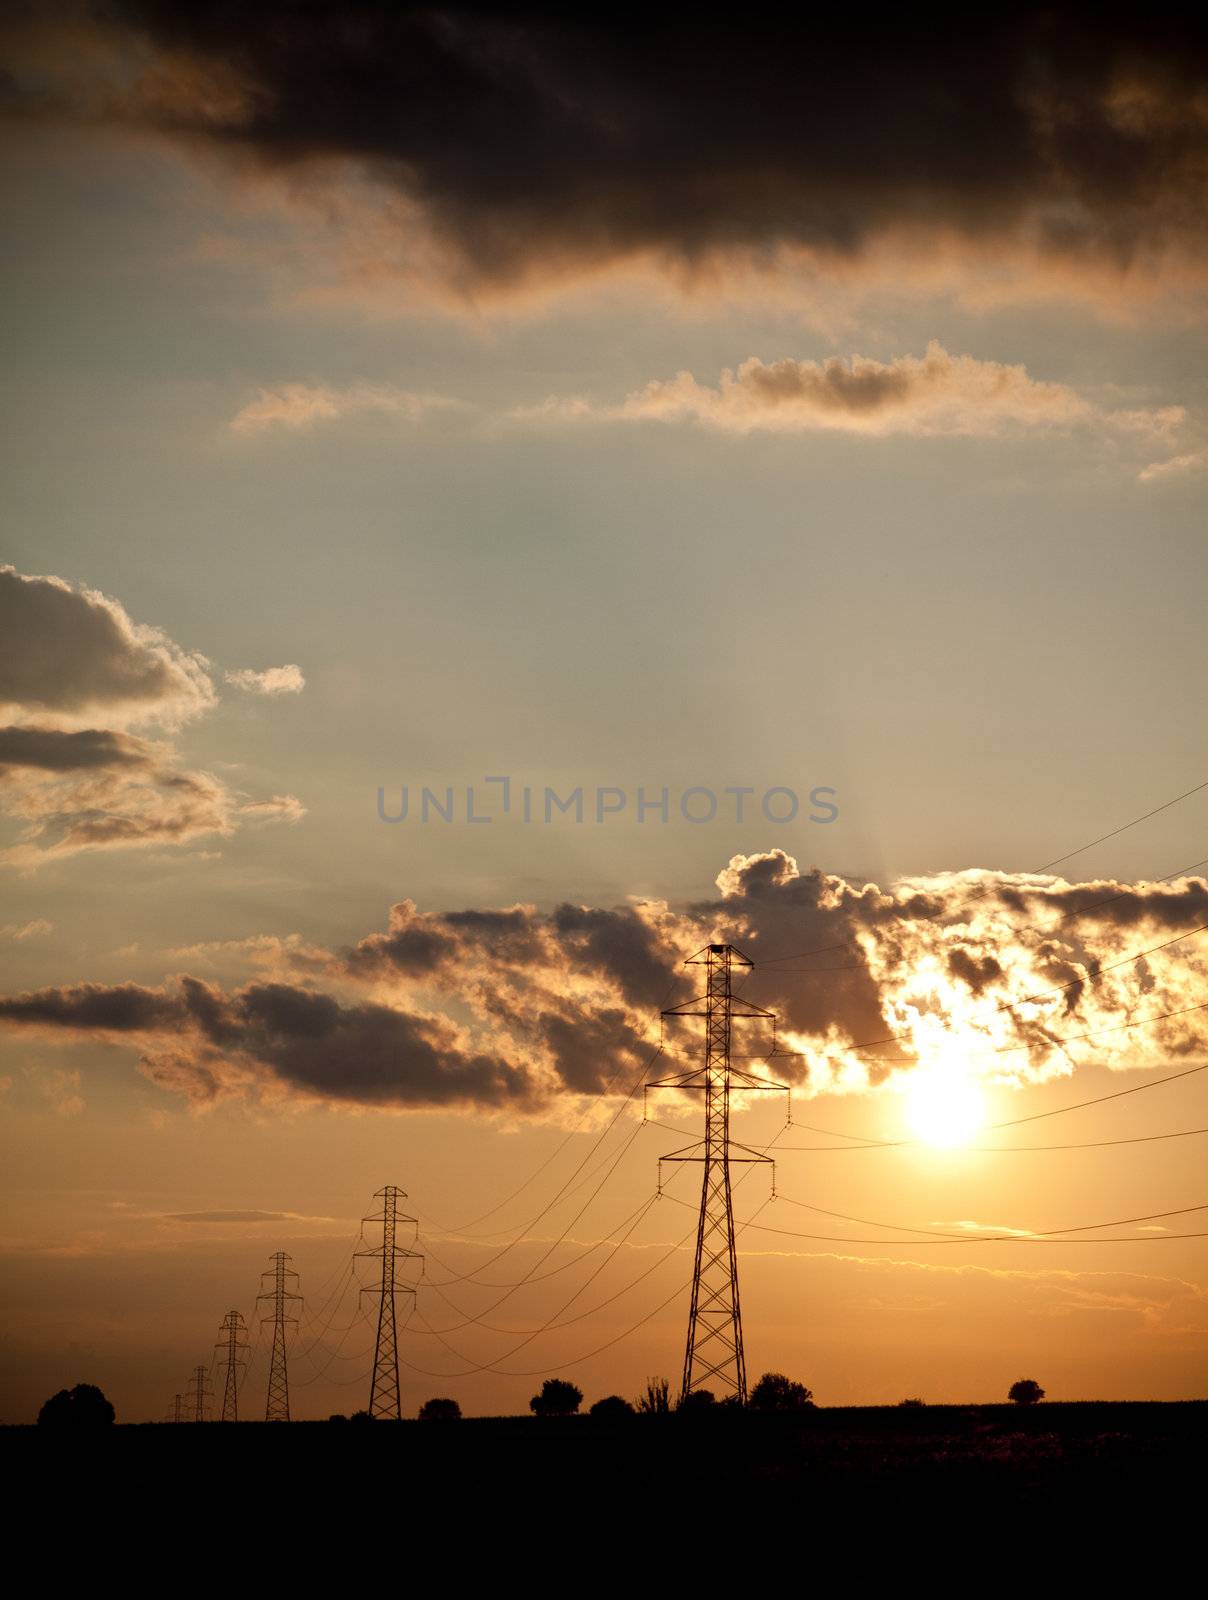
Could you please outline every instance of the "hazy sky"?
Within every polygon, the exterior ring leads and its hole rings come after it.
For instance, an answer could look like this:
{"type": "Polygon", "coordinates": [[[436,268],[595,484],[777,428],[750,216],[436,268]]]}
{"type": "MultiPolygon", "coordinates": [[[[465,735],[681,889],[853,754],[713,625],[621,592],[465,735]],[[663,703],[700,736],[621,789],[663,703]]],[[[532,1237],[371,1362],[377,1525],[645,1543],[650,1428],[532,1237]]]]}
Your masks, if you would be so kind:
{"type": "MultiPolygon", "coordinates": [[[[1204,1001],[1208,788],[1036,877],[1034,871],[1204,782],[1206,60],[1202,33],[1159,12],[1127,33],[1068,8],[897,30],[778,31],[769,18],[622,23],[589,7],[573,25],[547,8],[130,4],[32,6],[4,28],[5,545],[0,579],[0,1046],[4,1059],[5,1417],[24,1421],[63,1383],[99,1381],[127,1420],[160,1416],[278,1247],[291,1251],[308,1301],[294,1410],[312,1416],[364,1404],[369,1334],[339,1276],[375,1189],[399,1182],[422,1219],[429,1280],[405,1338],[405,1407],[447,1391],[471,1411],[523,1409],[541,1373],[565,1372],[594,1397],[681,1365],[694,1177],[682,1173],[612,1251],[678,1140],[620,1101],[653,1048],[681,959],[713,938],[733,939],[758,962],[746,993],[779,1012],[793,1049],[794,1121],[914,1145],[868,1149],[795,1127],[780,1136],[779,1192],[741,1239],[749,1368],[788,1370],[826,1402],[998,1398],[1025,1371],[1056,1397],[1202,1395],[1208,1320],[1206,1241],[1203,1183],[1203,1138],[994,1155],[973,1147],[1133,1139],[1206,1125],[1206,1075],[1028,1125],[989,1129],[1208,1062],[1204,1001]],[[1144,1242],[965,1242],[980,1230],[1054,1230],[1140,1217],[1105,1233],[1144,1242]],[[545,818],[546,788],[585,807],[545,818]],[[456,815],[420,814],[425,785],[456,815]]],[[[743,1112],[740,1137],[764,1143],[783,1110],[743,1112]]],[[[769,1194],[758,1172],[736,1194],[743,1219],[769,1194]]],[[[671,1103],[651,1115],[690,1128],[698,1110],[671,1103]]]]}

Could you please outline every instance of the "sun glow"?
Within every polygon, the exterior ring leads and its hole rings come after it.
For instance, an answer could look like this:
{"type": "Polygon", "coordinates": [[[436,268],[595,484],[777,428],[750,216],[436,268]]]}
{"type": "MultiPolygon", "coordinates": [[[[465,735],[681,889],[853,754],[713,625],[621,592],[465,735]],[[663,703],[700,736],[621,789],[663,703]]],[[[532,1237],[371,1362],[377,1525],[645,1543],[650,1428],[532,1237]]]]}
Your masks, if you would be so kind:
{"type": "Polygon", "coordinates": [[[955,1147],[966,1143],[984,1126],[985,1108],[980,1086],[975,1078],[954,1066],[938,1065],[915,1069],[906,1091],[906,1119],[915,1136],[937,1147],[955,1147]]]}

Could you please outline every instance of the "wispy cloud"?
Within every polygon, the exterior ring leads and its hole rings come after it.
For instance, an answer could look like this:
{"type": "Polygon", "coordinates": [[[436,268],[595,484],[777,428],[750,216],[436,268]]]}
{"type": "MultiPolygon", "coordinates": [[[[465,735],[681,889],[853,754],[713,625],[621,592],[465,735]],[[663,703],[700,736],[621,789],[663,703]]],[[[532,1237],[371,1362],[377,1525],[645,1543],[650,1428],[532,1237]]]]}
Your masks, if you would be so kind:
{"type": "Polygon", "coordinates": [[[272,1223],[283,1222],[328,1223],[337,1219],[324,1216],[313,1216],[286,1211],[217,1209],[192,1212],[163,1214],[163,1220],[181,1223],[226,1224],[272,1223]]]}
{"type": "Polygon", "coordinates": [[[258,670],[246,668],[226,672],[223,677],[226,682],[248,693],[271,697],[300,693],[305,687],[305,678],[301,668],[295,663],[258,670]]]}
{"type": "Polygon", "coordinates": [[[731,434],[837,432],[873,437],[991,437],[1010,433],[1066,431],[1093,426],[1149,436],[1165,436],[1185,420],[1183,408],[1108,410],[1067,384],[1033,378],[1023,365],[952,354],[933,340],[922,356],[903,355],[886,362],[857,354],[823,361],[786,359],[769,363],[752,356],[735,370],[725,369],[715,385],[701,383],[690,371],[653,381],[616,404],[598,404],[581,397],[555,398],[515,413],[522,419],[602,420],[616,422],[687,422],[731,434]]]}
{"type": "Polygon", "coordinates": [[[1152,463],[1144,468],[1138,475],[1141,482],[1151,482],[1186,476],[1208,468],[1208,448],[1184,453],[1169,459],[1152,463]]]}
{"type": "Polygon", "coordinates": [[[403,421],[414,422],[433,412],[455,409],[462,403],[447,397],[418,393],[387,385],[357,384],[342,388],[302,383],[285,383],[274,387],[261,388],[255,398],[246,403],[230,421],[229,426],[235,434],[254,435],[276,427],[294,431],[308,429],[319,423],[336,421],[351,416],[378,413],[387,414],[403,421]]]}
{"type": "Polygon", "coordinates": [[[23,924],[8,923],[0,926],[0,937],[20,942],[28,939],[47,935],[53,931],[55,924],[43,918],[35,918],[23,924]]]}

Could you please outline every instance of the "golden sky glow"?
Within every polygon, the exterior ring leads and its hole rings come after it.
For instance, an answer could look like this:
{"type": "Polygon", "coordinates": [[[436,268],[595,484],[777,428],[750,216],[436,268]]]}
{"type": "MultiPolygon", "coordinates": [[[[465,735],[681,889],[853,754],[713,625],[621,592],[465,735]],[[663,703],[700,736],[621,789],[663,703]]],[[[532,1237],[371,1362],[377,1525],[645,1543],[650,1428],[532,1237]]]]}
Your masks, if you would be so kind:
{"type": "Polygon", "coordinates": [[[10,519],[0,562],[0,1029],[7,1356],[0,1417],[23,1421],[65,1383],[99,1381],[126,1420],[159,1417],[234,1305],[247,1317],[270,1253],[286,1248],[302,1277],[296,1411],[317,1416],[362,1405],[369,1329],[352,1252],[375,1191],[398,1182],[418,1218],[425,1279],[405,1335],[404,1407],[452,1392],[467,1411],[523,1411],[542,1374],[565,1372],[593,1398],[680,1369],[698,1171],[658,1162],[698,1132],[699,1104],[640,1087],[692,1064],[700,1037],[658,1015],[693,992],[695,950],[731,941],[754,961],[740,994],[777,1015],[741,1045],[793,1094],[741,1099],[734,1137],[775,1157],[736,1181],[749,1367],[799,1376],[822,1402],[997,1399],[1025,1368],[1056,1398],[1202,1395],[1208,1308],[1204,1152],[1208,1112],[1208,772],[1201,726],[1206,465],[1204,49],[1197,30],[1052,16],[968,17],[940,56],[905,18],[872,60],[862,22],[819,21],[828,49],[776,50],[756,22],[487,19],[473,8],[309,8],[306,27],[277,28],[274,10],[124,3],[101,11],[51,5],[1,33],[9,90],[0,183],[15,240],[4,269],[10,519]]]}

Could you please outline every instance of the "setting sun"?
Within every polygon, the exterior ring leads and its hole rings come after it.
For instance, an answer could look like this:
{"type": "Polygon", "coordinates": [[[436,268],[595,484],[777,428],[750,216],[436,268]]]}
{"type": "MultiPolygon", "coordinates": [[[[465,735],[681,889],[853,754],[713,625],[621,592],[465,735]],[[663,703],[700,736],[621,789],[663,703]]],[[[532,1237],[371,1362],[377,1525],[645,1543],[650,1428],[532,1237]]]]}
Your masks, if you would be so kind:
{"type": "Polygon", "coordinates": [[[906,1120],[913,1134],[934,1146],[953,1147],[967,1143],[983,1126],[985,1114],[984,1102],[978,1081],[955,1065],[936,1065],[919,1069],[908,1086],[906,1093],[906,1120]]]}

